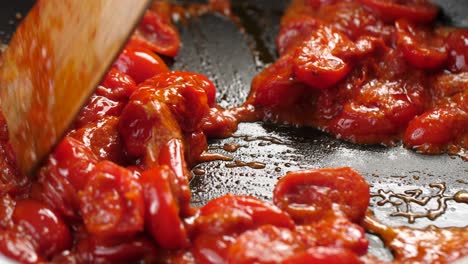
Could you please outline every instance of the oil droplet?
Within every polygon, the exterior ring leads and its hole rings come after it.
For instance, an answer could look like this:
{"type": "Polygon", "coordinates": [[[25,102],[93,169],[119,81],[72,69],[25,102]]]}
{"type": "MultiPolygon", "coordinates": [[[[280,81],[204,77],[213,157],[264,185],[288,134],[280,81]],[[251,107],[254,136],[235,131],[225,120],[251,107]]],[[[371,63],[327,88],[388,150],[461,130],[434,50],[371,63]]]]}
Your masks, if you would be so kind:
{"type": "Polygon", "coordinates": [[[204,175],[206,173],[205,170],[197,168],[193,169],[192,172],[196,175],[204,175]]]}
{"type": "Polygon", "coordinates": [[[237,148],[238,150],[240,146],[239,144],[235,144],[225,143],[223,146],[223,148],[224,150],[229,152],[233,152],[237,151],[237,148]]]}
{"type": "Polygon", "coordinates": [[[233,159],[233,158],[219,153],[215,153],[203,152],[200,156],[200,162],[206,162],[218,160],[227,161],[232,161],[233,159]]]}
{"type": "Polygon", "coordinates": [[[458,202],[459,203],[468,203],[468,191],[461,190],[463,191],[458,191],[453,197],[454,201],[458,202]]]}

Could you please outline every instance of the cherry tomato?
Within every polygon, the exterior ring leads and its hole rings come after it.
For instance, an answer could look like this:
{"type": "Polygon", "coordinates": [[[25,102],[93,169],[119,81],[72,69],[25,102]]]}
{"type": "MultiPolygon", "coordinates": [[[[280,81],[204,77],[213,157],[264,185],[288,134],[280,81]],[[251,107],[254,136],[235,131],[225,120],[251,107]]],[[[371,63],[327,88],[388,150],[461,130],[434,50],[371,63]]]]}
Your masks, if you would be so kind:
{"type": "Polygon", "coordinates": [[[395,20],[400,18],[404,18],[414,22],[423,23],[427,23],[433,21],[438,13],[439,10],[438,7],[428,1],[424,0],[410,0],[406,1],[388,0],[359,0],[359,1],[384,18],[388,20],[395,20]]]}
{"type": "Polygon", "coordinates": [[[120,71],[115,68],[111,68],[104,78],[100,85],[96,88],[96,95],[103,96],[111,100],[118,101],[127,101],[131,95],[136,89],[136,84],[134,80],[128,75],[120,71]]]}
{"type": "Polygon", "coordinates": [[[143,260],[152,263],[156,261],[157,254],[156,249],[152,241],[144,237],[128,238],[125,240],[104,240],[94,237],[90,237],[80,241],[76,248],[77,249],[72,256],[77,263],[134,263],[143,260]]]}
{"type": "Polygon", "coordinates": [[[125,149],[130,156],[141,158],[143,167],[148,168],[159,165],[158,157],[161,149],[170,139],[182,139],[182,132],[173,114],[168,106],[164,103],[155,98],[154,89],[149,88],[147,89],[140,89],[133,94],[131,99],[124,109],[122,113],[118,127],[125,149]]]}
{"type": "Polygon", "coordinates": [[[295,77],[300,81],[315,89],[325,89],[334,85],[344,78],[349,72],[351,68],[345,57],[345,51],[354,48],[354,44],[346,37],[330,27],[320,27],[313,33],[301,45],[297,47],[294,57],[294,65],[293,69],[295,77]]]}
{"type": "Polygon", "coordinates": [[[49,160],[49,165],[57,167],[61,175],[70,181],[70,182],[76,189],[78,191],[84,188],[90,177],[93,169],[98,160],[97,158],[91,150],[81,142],[71,137],[67,136],[58,144],[49,160]]]}
{"type": "Polygon", "coordinates": [[[257,263],[268,264],[279,263],[283,260],[305,250],[306,246],[302,242],[299,237],[295,235],[294,231],[286,228],[282,228],[270,225],[265,225],[256,229],[247,231],[240,235],[236,240],[229,248],[228,255],[228,263],[243,264],[257,263]]]}
{"type": "Polygon", "coordinates": [[[253,79],[251,87],[251,94],[249,100],[253,100],[253,105],[261,107],[289,107],[296,104],[308,89],[306,86],[294,79],[292,66],[293,64],[293,56],[288,54],[283,56],[276,62],[267,68],[253,79]]]}
{"type": "Polygon", "coordinates": [[[22,263],[26,263],[30,264],[37,263],[43,263],[43,261],[39,255],[35,252],[35,247],[28,237],[15,231],[8,230],[6,231],[0,231],[0,253],[7,257],[11,258],[22,263]]]}
{"type": "Polygon", "coordinates": [[[129,45],[124,49],[115,62],[113,66],[123,73],[127,74],[133,78],[137,84],[138,84],[153,76],[163,72],[168,72],[169,70],[163,60],[159,56],[155,54],[150,50],[146,48],[142,47],[129,45]]]}
{"type": "Polygon", "coordinates": [[[335,212],[330,212],[323,215],[319,221],[308,225],[296,226],[296,232],[307,242],[309,246],[319,246],[339,248],[344,248],[349,250],[358,255],[363,255],[367,253],[369,242],[366,236],[365,231],[361,226],[351,222],[345,216],[335,212]]]}
{"type": "Polygon", "coordinates": [[[140,184],[130,171],[111,162],[107,161],[102,161],[97,164],[85,188],[79,193],[80,201],[80,211],[87,230],[91,233],[96,235],[106,237],[117,236],[129,236],[137,233],[143,230],[144,220],[144,212],[143,197],[140,184]]]}
{"type": "Polygon", "coordinates": [[[44,203],[29,199],[24,200],[18,200],[14,211],[12,217],[15,227],[19,232],[31,237],[31,241],[35,247],[36,251],[45,257],[51,256],[71,247],[72,243],[72,238],[69,230],[66,224],[51,210],[44,203]]]}
{"type": "MultiPolygon", "coordinates": [[[[237,129],[239,120],[232,114],[222,109],[216,107],[212,107],[206,115],[202,118],[201,123],[201,129],[206,137],[211,138],[226,138],[231,136],[237,129]]],[[[203,151],[206,149],[205,147],[203,151]]]]}
{"type": "Polygon", "coordinates": [[[191,133],[184,135],[184,144],[186,153],[187,161],[189,168],[193,167],[194,166],[200,161],[200,157],[203,152],[208,148],[207,137],[204,132],[200,131],[196,131],[191,133]]]}
{"type": "Polygon", "coordinates": [[[160,15],[152,11],[147,11],[144,16],[139,25],[137,29],[136,34],[131,40],[134,44],[143,46],[148,48],[156,53],[171,57],[175,57],[179,51],[180,43],[180,39],[179,34],[173,25],[170,23],[160,15]]]}
{"type": "Polygon", "coordinates": [[[84,188],[97,161],[97,157],[93,154],[91,150],[82,143],[75,139],[67,136],[58,144],[53,153],[49,157],[45,166],[40,170],[37,183],[34,187],[32,192],[32,196],[47,203],[51,208],[64,217],[72,219],[78,218],[78,211],[79,207],[78,202],[77,192],[84,188]]]}
{"type": "Polygon", "coordinates": [[[122,110],[125,105],[123,102],[115,101],[111,100],[106,97],[98,95],[92,95],[88,102],[78,115],[74,125],[78,128],[80,128],[88,124],[93,122],[98,121],[107,116],[119,116],[122,110]]]}
{"type": "Polygon", "coordinates": [[[140,179],[143,189],[143,193],[145,201],[145,220],[146,226],[149,232],[161,248],[168,249],[181,249],[188,246],[188,240],[184,224],[179,216],[179,210],[176,199],[173,194],[170,184],[170,179],[174,177],[172,171],[166,166],[159,166],[143,172],[140,179]]]}
{"type": "Polygon", "coordinates": [[[453,72],[468,72],[468,29],[457,29],[449,34],[447,41],[449,58],[448,61],[448,68],[453,72]]]}
{"type": "Polygon", "coordinates": [[[119,120],[117,117],[109,116],[111,117],[106,117],[96,122],[90,123],[79,129],[71,132],[68,135],[82,142],[86,147],[90,148],[95,155],[97,157],[101,160],[108,160],[120,164],[124,162],[124,157],[123,148],[117,128],[119,120]]]}
{"type": "Polygon", "coordinates": [[[436,69],[441,67],[448,60],[448,54],[445,45],[445,39],[440,37],[434,36],[429,32],[425,32],[418,28],[412,25],[406,20],[399,20],[395,22],[396,32],[396,42],[399,49],[401,49],[407,60],[415,67],[423,69],[436,69]]]}
{"type": "Polygon", "coordinates": [[[167,104],[178,121],[179,125],[183,131],[188,132],[196,130],[200,125],[200,121],[208,112],[210,103],[214,104],[215,90],[214,85],[205,77],[201,75],[187,72],[169,72],[157,75],[152,78],[147,80],[139,86],[139,92],[131,98],[135,100],[145,93],[151,91],[151,100],[158,100],[167,104]]]}
{"type": "Polygon", "coordinates": [[[294,224],[290,216],[275,206],[271,204],[249,196],[239,196],[228,194],[212,200],[200,209],[198,217],[194,221],[195,229],[195,233],[202,232],[206,234],[226,234],[237,233],[260,226],[268,224],[274,225],[280,227],[292,228],[294,224]]]}
{"type": "Polygon", "coordinates": [[[415,148],[421,150],[425,150],[429,152],[436,153],[443,151],[443,146],[455,142],[455,141],[468,133],[468,112],[465,111],[455,106],[448,106],[446,107],[440,107],[430,111],[426,112],[422,115],[414,119],[408,126],[405,132],[403,140],[407,147],[415,148]]]}
{"type": "Polygon", "coordinates": [[[301,223],[310,223],[320,220],[322,216],[329,211],[338,210],[342,211],[351,221],[358,222],[363,218],[368,206],[370,197],[369,190],[369,186],[360,174],[348,167],[342,168],[312,169],[293,172],[288,174],[279,180],[275,187],[274,192],[273,200],[276,205],[290,214],[295,221],[301,223]]]}
{"type": "Polygon", "coordinates": [[[314,247],[296,255],[292,256],[281,262],[281,264],[308,264],[312,263],[317,264],[359,264],[363,263],[356,254],[346,249],[341,248],[321,247],[314,247]]]}
{"type": "Polygon", "coordinates": [[[187,169],[187,165],[185,161],[184,153],[184,149],[181,140],[177,139],[170,139],[161,149],[159,155],[159,164],[168,166],[174,174],[169,175],[175,177],[170,177],[169,182],[171,184],[171,188],[179,206],[180,211],[182,216],[187,216],[191,213],[190,204],[190,200],[191,194],[189,185],[188,180],[191,176],[189,171],[187,169]]]}
{"type": "Polygon", "coordinates": [[[228,250],[231,244],[236,240],[235,236],[229,235],[207,235],[201,234],[192,240],[192,244],[191,251],[193,255],[194,259],[196,263],[213,264],[223,263],[227,263],[228,250]]]}

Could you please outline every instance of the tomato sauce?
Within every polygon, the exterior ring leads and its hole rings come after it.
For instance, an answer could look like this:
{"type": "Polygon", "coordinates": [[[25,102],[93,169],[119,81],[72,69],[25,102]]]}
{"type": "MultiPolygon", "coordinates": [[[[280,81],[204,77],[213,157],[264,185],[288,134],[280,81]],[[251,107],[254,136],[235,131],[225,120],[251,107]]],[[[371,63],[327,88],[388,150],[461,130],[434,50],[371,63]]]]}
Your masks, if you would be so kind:
{"type": "Polygon", "coordinates": [[[255,77],[247,104],[254,105],[260,119],[276,123],[316,127],[344,140],[362,144],[376,144],[393,145],[401,140],[406,147],[427,154],[452,153],[466,158],[468,131],[467,93],[468,89],[468,30],[438,26],[434,21],[439,9],[426,1],[407,1],[349,0],[343,1],[293,0],[281,21],[281,29],[277,37],[276,42],[280,57],[277,61],[255,77]]]}
{"type": "MultiPolygon", "coordinates": [[[[440,230],[415,230],[385,227],[366,216],[370,200],[369,186],[359,173],[350,168],[310,169],[288,173],[279,180],[273,192],[273,202],[268,202],[253,197],[227,194],[212,200],[202,207],[192,207],[189,168],[212,157],[206,156],[207,138],[231,136],[240,121],[251,121],[260,118],[290,124],[315,126],[348,140],[363,143],[391,143],[403,136],[405,143],[427,153],[445,150],[449,141],[453,152],[464,145],[462,136],[466,131],[466,72],[464,40],[466,32],[449,29],[433,32],[418,24],[431,22],[437,12],[432,6],[420,1],[404,5],[379,1],[351,1],[311,1],[293,1],[282,21],[283,28],[278,38],[279,60],[254,79],[250,98],[244,106],[225,110],[216,104],[216,87],[208,78],[198,73],[171,71],[160,56],[176,56],[180,46],[180,38],[170,18],[171,12],[181,12],[180,7],[157,1],[148,11],[131,39],[77,118],[73,126],[32,179],[19,173],[9,141],[6,121],[0,117],[0,253],[22,263],[311,263],[362,263],[366,256],[369,242],[365,234],[366,229],[379,234],[395,252],[395,260],[410,263],[428,260],[451,261],[466,254],[466,229],[440,230]],[[418,246],[440,240],[449,243],[435,250],[410,255],[418,246]],[[343,20],[326,15],[338,11],[343,20]],[[413,237],[424,237],[416,242],[413,237]]],[[[229,16],[229,1],[215,0],[206,5],[192,5],[187,7],[193,15],[214,10],[229,16]]]]}

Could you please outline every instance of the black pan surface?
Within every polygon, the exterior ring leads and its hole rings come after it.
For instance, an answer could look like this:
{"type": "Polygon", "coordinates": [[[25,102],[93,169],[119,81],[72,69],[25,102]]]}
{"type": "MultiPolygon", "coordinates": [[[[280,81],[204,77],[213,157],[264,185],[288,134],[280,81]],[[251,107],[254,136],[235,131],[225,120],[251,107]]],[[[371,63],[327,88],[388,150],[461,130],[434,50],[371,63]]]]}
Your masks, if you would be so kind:
{"type": "MultiPolygon", "coordinates": [[[[192,170],[194,177],[191,183],[194,205],[201,205],[211,199],[226,193],[249,194],[266,199],[271,199],[274,186],[277,180],[288,171],[310,168],[350,166],[360,172],[371,185],[372,198],[371,207],[379,220],[386,224],[398,226],[405,225],[420,228],[430,225],[441,227],[456,226],[468,226],[468,204],[454,197],[468,191],[468,164],[459,157],[444,155],[433,156],[421,155],[400,146],[389,148],[378,146],[360,146],[338,140],[314,129],[285,127],[259,123],[243,123],[232,138],[210,141],[209,152],[222,154],[232,157],[233,161],[214,161],[200,164],[192,170]],[[240,145],[235,152],[226,151],[224,145],[240,145]]],[[[234,14],[240,18],[243,30],[229,20],[219,15],[210,14],[189,20],[188,24],[179,26],[183,45],[178,56],[173,62],[172,69],[198,72],[206,75],[215,82],[218,89],[217,100],[222,107],[230,107],[240,105],[248,95],[252,78],[276,58],[274,39],[279,29],[279,21],[288,1],[249,0],[237,1],[232,2],[234,14]]],[[[6,43],[13,32],[18,21],[16,14],[26,12],[34,0],[4,1],[0,4],[0,38],[6,43]]],[[[444,11],[440,22],[460,26],[468,27],[468,2],[464,0],[437,0],[444,11]]],[[[384,248],[377,237],[371,235],[371,252],[383,259],[391,260],[391,253],[384,248]]]]}

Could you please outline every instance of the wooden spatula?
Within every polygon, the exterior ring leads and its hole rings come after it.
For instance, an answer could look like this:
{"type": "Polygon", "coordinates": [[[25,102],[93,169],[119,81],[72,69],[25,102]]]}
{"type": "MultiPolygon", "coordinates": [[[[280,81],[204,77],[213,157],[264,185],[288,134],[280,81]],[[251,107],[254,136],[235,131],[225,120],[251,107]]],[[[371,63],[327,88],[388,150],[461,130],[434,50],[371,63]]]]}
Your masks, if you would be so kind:
{"type": "Polygon", "coordinates": [[[11,143],[16,154],[20,169],[25,173],[30,173],[48,153],[69,126],[100,80],[126,41],[147,7],[152,0],[39,0],[16,31],[3,58],[3,64],[0,70],[0,105],[8,125],[11,143]]]}

